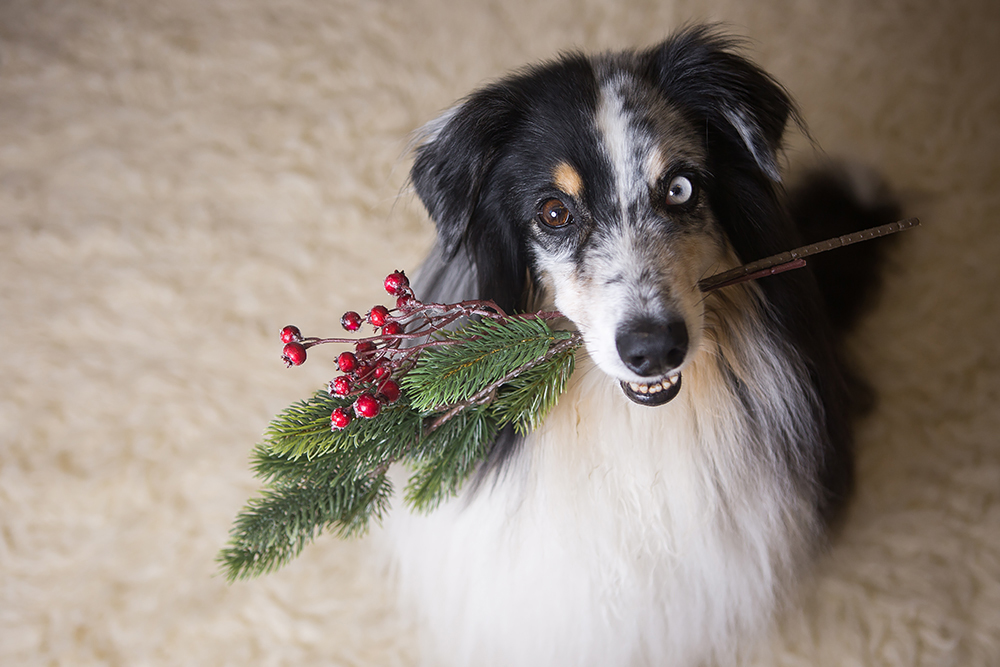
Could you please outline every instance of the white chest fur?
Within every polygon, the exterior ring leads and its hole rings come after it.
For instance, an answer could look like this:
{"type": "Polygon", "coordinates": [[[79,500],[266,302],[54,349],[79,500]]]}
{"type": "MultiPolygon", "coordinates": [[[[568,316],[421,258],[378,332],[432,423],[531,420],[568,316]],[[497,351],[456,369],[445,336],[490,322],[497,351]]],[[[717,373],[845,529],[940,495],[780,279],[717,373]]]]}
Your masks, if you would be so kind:
{"type": "MultiPolygon", "coordinates": [[[[726,663],[747,635],[760,630],[816,540],[817,526],[810,501],[790,476],[776,451],[788,445],[764,441],[753,433],[774,432],[779,441],[787,439],[780,424],[752,427],[744,402],[729,390],[714,362],[704,354],[685,370],[681,394],[666,406],[651,408],[631,404],[613,381],[583,360],[556,409],[495,481],[490,480],[471,497],[457,499],[427,515],[411,515],[398,506],[385,528],[396,555],[400,585],[407,601],[418,611],[428,637],[427,660],[434,665],[579,666],[696,665],[711,655],[726,663]]],[[[790,405],[763,411],[788,424],[778,413],[801,406],[790,405]]],[[[794,390],[784,397],[795,403],[794,390]]]]}

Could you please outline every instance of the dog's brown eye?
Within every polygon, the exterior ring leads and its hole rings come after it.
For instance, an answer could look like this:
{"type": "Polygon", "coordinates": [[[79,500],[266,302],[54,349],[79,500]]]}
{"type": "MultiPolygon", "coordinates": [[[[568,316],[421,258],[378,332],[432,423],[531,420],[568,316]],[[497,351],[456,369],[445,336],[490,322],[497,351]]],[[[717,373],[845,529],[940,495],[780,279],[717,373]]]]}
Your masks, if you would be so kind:
{"type": "Polygon", "coordinates": [[[689,202],[694,194],[694,185],[691,180],[687,176],[679,175],[673,178],[668,186],[667,195],[667,203],[670,205],[681,205],[689,202]]]}
{"type": "Polygon", "coordinates": [[[564,227],[573,222],[573,216],[563,202],[554,198],[544,201],[539,209],[537,216],[540,221],[548,227],[557,228],[564,227]]]}

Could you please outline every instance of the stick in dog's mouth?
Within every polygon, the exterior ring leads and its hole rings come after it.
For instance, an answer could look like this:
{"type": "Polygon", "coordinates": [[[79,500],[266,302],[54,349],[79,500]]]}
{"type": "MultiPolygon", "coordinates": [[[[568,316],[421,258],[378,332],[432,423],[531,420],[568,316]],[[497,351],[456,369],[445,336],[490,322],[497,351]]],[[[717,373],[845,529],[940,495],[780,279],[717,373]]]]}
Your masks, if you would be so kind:
{"type": "MultiPolygon", "coordinates": [[[[848,245],[881,237],[918,226],[920,222],[916,217],[903,220],[845,235],[752,262],[701,280],[698,286],[703,293],[806,266],[805,257],[848,245]]],[[[635,403],[652,407],[664,405],[678,395],[681,387],[681,373],[677,371],[655,383],[648,384],[620,381],[620,385],[625,395],[635,403]]]]}

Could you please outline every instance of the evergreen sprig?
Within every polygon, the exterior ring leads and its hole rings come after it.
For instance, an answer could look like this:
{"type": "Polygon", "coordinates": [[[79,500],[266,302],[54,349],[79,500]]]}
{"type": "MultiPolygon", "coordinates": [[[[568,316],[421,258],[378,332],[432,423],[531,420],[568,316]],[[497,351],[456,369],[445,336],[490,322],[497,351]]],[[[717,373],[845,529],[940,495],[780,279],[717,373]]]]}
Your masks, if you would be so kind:
{"type": "Polygon", "coordinates": [[[286,564],[324,529],[333,528],[338,535],[348,537],[364,533],[372,519],[379,520],[387,509],[392,491],[391,484],[384,474],[350,479],[325,480],[321,474],[313,477],[306,472],[298,483],[281,483],[264,490],[259,497],[253,498],[238,516],[230,533],[230,543],[218,556],[227,580],[244,579],[268,573],[286,564]]]}
{"type": "Polygon", "coordinates": [[[340,452],[343,461],[358,459],[363,463],[367,454],[383,457],[391,456],[400,442],[418,436],[421,426],[420,416],[411,409],[407,401],[403,400],[387,407],[381,411],[377,420],[354,420],[349,427],[341,430],[331,430],[330,415],[336,408],[347,408],[352,404],[349,399],[330,395],[328,391],[319,390],[310,399],[290,405],[272,421],[265,431],[264,439],[269,449],[292,460],[303,456],[311,458],[333,451],[340,452]]]}
{"type": "Polygon", "coordinates": [[[498,430],[497,422],[488,409],[482,406],[475,406],[463,411],[423,438],[408,461],[414,468],[405,490],[405,501],[413,507],[422,511],[431,511],[449,497],[457,494],[466,479],[486,456],[498,430]]]}
{"type": "Polygon", "coordinates": [[[566,331],[553,331],[542,318],[522,317],[503,320],[483,320],[471,323],[457,332],[443,331],[439,335],[443,341],[463,343],[459,345],[445,345],[423,355],[416,367],[407,374],[403,381],[403,387],[410,394],[412,403],[417,410],[429,412],[473,396],[505,377],[510,371],[543,357],[553,343],[570,338],[574,334],[566,331]]]}
{"type": "Polygon", "coordinates": [[[510,423],[522,434],[537,426],[556,402],[572,372],[576,349],[582,344],[578,333],[552,329],[540,314],[509,317],[487,303],[469,302],[450,306],[420,305],[434,312],[430,329],[411,347],[399,349],[403,396],[385,406],[374,419],[355,419],[342,428],[331,428],[331,412],[348,409],[352,399],[320,390],[307,400],[294,403],[276,416],[253,451],[251,468],[267,487],[239,513],[231,531],[229,545],[218,554],[222,570],[230,581],[265,574],[287,563],[325,529],[344,537],[359,535],[387,512],[392,489],[386,471],[397,460],[412,469],[403,494],[405,502],[418,511],[430,511],[457,492],[487,457],[499,430],[510,423]],[[456,331],[443,331],[443,327],[470,315],[477,317],[456,331]]]}
{"type": "Polygon", "coordinates": [[[492,411],[501,426],[512,424],[519,434],[524,435],[538,427],[557,402],[575,368],[575,355],[578,344],[572,339],[566,339],[557,353],[552,355],[545,365],[529,368],[505,384],[493,404],[492,411]]]}

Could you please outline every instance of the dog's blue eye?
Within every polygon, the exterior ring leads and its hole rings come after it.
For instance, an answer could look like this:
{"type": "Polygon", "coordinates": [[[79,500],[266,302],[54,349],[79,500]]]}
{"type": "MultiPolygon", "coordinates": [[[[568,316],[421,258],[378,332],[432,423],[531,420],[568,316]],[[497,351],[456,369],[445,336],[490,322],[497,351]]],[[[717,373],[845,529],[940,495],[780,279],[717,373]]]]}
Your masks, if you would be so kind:
{"type": "Polygon", "coordinates": [[[548,227],[557,228],[564,227],[573,222],[573,216],[563,202],[558,199],[549,199],[542,203],[538,211],[537,216],[540,221],[548,227]]]}
{"type": "Polygon", "coordinates": [[[691,180],[685,176],[678,175],[673,178],[670,183],[667,192],[667,203],[670,205],[678,205],[687,203],[692,197],[694,193],[694,186],[691,180]]]}

